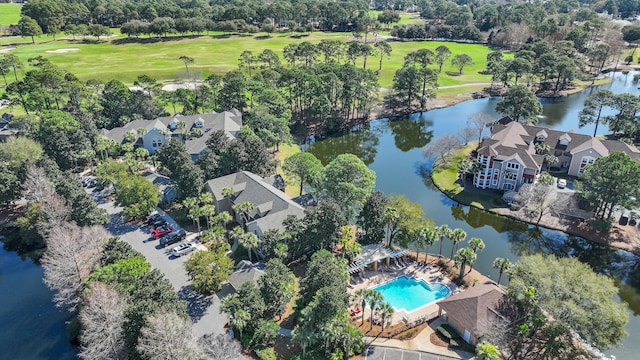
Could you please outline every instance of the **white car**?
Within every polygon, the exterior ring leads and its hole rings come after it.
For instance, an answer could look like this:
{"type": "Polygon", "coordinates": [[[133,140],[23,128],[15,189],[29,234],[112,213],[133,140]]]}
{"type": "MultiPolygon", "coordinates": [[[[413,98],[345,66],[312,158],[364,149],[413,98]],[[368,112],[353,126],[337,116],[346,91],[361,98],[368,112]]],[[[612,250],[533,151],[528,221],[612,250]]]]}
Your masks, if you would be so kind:
{"type": "Polygon", "coordinates": [[[558,188],[563,189],[567,186],[567,181],[564,179],[558,179],[557,184],[558,188]]]}
{"type": "Polygon", "coordinates": [[[189,243],[185,243],[181,244],[174,248],[173,248],[171,252],[173,256],[178,257],[189,253],[197,249],[197,244],[192,242],[189,243]]]}

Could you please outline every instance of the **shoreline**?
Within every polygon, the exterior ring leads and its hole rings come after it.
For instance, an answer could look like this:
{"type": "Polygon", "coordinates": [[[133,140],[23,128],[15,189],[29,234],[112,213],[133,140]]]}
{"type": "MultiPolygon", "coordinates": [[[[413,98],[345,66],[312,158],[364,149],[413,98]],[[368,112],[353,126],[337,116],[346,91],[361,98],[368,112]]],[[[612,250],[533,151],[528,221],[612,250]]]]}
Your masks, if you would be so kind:
{"type": "Polygon", "coordinates": [[[453,195],[440,184],[434,180],[432,172],[430,179],[439,191],[450,199],[464,206],[469,206],[488,213],[504,217],[531,226],[538,227],[580,237],[588,241],[615,249],[625,251],[640,257],[640,232],[636,226],[631,229],[623,228],[614,222],[609,232],[597,231],[589,226],[585,221],[581,221],[571,218],[554,216],[546,213],[538,223],[527,221],[530,217],[518,210],[516,211],[512,210],[507,207],[498,207],[498,205],[489,209],[479,206],[477,202],[473,201],[469,203],[456,199],[456,195],[463,193],[464,189],[459,193],[453,195]]]}
{"type": "MultiPolygon", "coordinates": [[[[378,120],[402,118],[413,114],[427,112],[432,110],[443,109],[469,101],[497,96],[489,93],[485,85],[461,84],[453,87],[468,90],[458,94],[454,97],[448,97],[439,100],[437,96],[433,99],[427,101],[426,109],[420,110],[403,111],[402,109],[387,109],[383,100],[374,104],[370,113],[366,119],[361,119],[354,124],[349,122],[341,132],[348,132],[360,125],[378,120]],[[480,96],[475,95],[480,94],[480,96]]],[[[611,77],[606,77],[596,80],[595,84],[587,83],[577,85],[573,88],[566,90],[547,96],[536,96],[540,99],[560,99],[586,90],[592,87],[604,85],[608,84],[612,81],[611,77]]],[[[327,136],[331,134],[323,133],[314,133],[307,132],[304,137],[319,136],[327,136]]],[[[631,71],[640,70],[640,66],[632,68],[626,69],[619,68],[615,71],[631,71]]],[[[390,88],[380,88],[380,94],[389,92],[390,88]]],[[[610,70],[605,73],[614,71],[610,70]]]]}

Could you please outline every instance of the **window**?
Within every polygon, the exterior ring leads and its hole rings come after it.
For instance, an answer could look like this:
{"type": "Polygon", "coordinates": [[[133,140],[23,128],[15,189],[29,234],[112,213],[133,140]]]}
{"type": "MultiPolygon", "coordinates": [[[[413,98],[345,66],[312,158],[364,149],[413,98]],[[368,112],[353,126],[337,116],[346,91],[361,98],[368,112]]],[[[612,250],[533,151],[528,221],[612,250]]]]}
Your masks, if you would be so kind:
{"type": "Polygon", "coordinates": [[[152,141],[152,147],[154,148],[158,148],[162,146],[163,144],[163,140],[160,138],[154,138],[152,141]]]}
{"type": "Polygon", "coordinates": [[[519,164],[515,163],[508,163],[506,164],[507,169],[511,169],[518,170],[519,168],[519,164]]]}
{"type": "Polygon", "coordinates": [[[595,162],[595,158],[588,156],[586,156],[581,159],[580,168],[578,171],[578,175],[581,175],[586,167],[593,164],[595,162]]]}
{"type": "Polygon", "coordinates": [[[569,164],[568,161],[564,161],[561,163],[561,167],[564,168],[568,168],[569,164]]]}
{"type": "Polygon", "coordinates": [[[504,185],[503,183],[503,190],[510,190],[514,189],[514,185],[509,183],[505,183],[504,185]]]}

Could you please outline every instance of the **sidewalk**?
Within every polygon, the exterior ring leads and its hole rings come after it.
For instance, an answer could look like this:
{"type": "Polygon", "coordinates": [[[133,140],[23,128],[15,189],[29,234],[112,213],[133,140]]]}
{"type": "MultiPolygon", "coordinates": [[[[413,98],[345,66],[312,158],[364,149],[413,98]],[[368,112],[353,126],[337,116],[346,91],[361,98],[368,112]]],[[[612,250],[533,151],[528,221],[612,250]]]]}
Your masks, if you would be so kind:
{"type": "Polygon", "coordinates": [[[416,336],[414,339],[408,340],[400,340],[383,338],[365,337],[365,341],[368,346],[375,346],[417,351],[444,356],[457,359],[472,359],[476,355],[463,351],[437,346],[431,343],[430,337],[437,327],[442,324],[442,319],[437,319],[416,336]]]}

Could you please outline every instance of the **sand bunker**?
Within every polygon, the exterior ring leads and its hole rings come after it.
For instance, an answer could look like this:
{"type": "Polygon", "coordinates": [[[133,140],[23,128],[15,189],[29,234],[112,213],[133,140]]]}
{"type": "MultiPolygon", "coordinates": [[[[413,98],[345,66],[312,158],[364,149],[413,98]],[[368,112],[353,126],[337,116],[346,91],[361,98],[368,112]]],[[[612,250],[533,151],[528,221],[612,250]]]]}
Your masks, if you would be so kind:
{"type": "Polygon", "coordinates": [[[46,53],[65,53],[69,52],[78,51],[81,49],[77,48],[62,48],[64,49],[50,50],[46,51],[46,53]]]}
{"type": "Polygon", "coordinates": [[[0,48],[0,53],[7,53],[17,48],[13,47],[9,47],[7,48],[0,48]]]}

